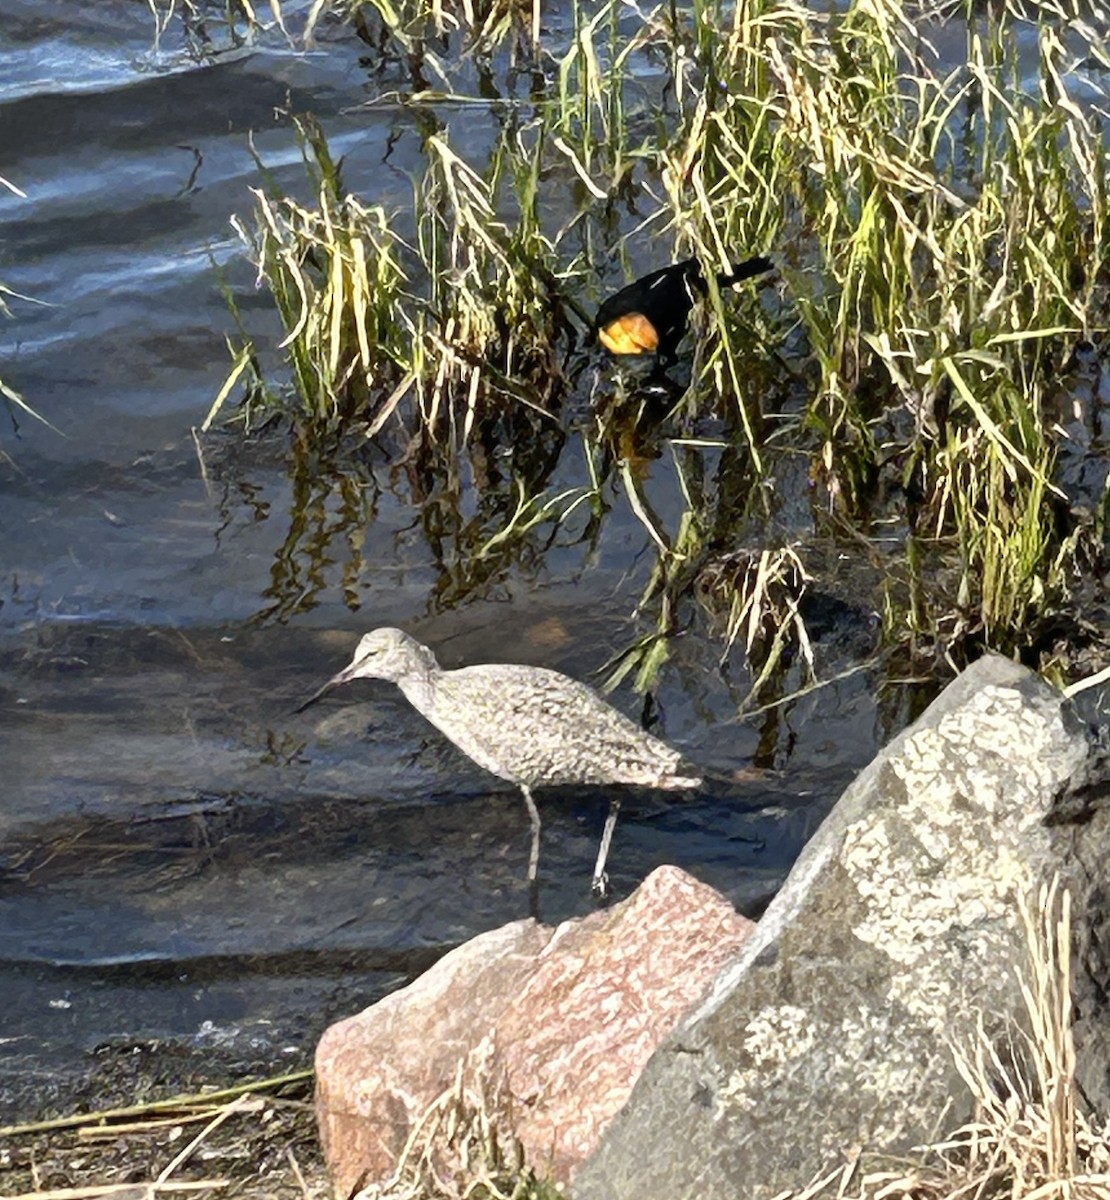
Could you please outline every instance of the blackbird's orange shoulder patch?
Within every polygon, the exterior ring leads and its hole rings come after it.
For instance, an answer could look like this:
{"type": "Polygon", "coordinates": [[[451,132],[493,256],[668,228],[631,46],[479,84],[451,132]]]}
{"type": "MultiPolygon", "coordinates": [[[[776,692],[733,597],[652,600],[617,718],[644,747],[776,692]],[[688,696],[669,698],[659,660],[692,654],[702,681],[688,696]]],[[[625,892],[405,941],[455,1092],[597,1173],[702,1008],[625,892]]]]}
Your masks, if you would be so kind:
{"type": "Polygon", "coordinates": [[[658,348],[659,334],[648,318],[640,313],[635,312],[626,314],[599,330],[598,339],[605,348],[615,355],[630,355],[648,353],[654,353],[658,348]]]}

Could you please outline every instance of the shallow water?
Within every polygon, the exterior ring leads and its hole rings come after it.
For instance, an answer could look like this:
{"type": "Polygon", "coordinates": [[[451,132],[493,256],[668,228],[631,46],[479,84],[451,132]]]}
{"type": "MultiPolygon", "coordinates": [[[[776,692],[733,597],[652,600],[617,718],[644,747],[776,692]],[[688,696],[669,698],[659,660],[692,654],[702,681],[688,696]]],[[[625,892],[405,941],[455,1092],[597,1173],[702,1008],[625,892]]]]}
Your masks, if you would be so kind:
{"type": "MultiPolygon", "coordinates": [[[[145,5],[0,2],[0,113],[5,177],[28,193],[23,200],[0,188],[0,281],[45,305],[14,304],[16,318],[0,327],[0,372],[60,433],[24,416],[0,433],[3,536],[0,567],[0,1115],[28,1116],[28,1077],[80,1068],[95,1047],[170,1038],[202,1050],[221,1043],[274,1068],[305,1057],[322,1026],[416,975],[447,947],[527,912],[528,823],[518,791],[485,775],[440,739],[388,684],[356,683],[299,717],[290,711],[347,661],[359,633],[377,624],[401,624],[435,647],[445,666],[492,660],[538,663],[588,679],[640,630],[630,618],[651,566],[647,533],[617,495],[596,542],[567,538],[538,561],[510,560],[466,603],[450,607],[456,551],[428,536],[383,449],[365,465],[377,487],[373,519],[361,519],[353,547],[334,496],[295,506],[284,441],[273,435],[242,450],[234,433],[194,436],[228,367],[224,339],[232,330],[215,269],[235,288],[249,330],[271,349],[281,335],[227,224],[260,183],[249,140],[289,192],[306,191],[287,111],[314,111],[347,161],[347,183],[388,206],[409,203],[409,115],[395,106],[356,111],[369,92],[397,84],[358,65],[366,48],[349,33],[329,28],[316,54],[294,54],[279,40],[197,66],[166,35],[156,52],[145,5]]],[[[693,798],[629,793],[609,861],[615,897],[627,895],[654,865],[674,862],[758,913],[846,782],[906,715],[880,711],[863,671],[759,718],[734,718],[747,680],[718,670],[716,642],[680,639],[659,683],[659,732],[718,779],[693,798]]],[[[589,880],[608,795],[576,789],[542,796],[541,912],[548,921],[591,910],[589,880]]],[[[830,623],[818,648],[821,674],[829,679],[859,658],[873,640],[864,611],[830,623]]],[[[659,516],[673,521],[682,499],[665,456],[653,465],[648,489],[659,516]]],[[[584,485],[584,459],[570,438],[549,474],[549,487],[584,485]]],[[[452,133],[480,145],[489,132],[468,115],[452,133]]],[[[470,488],[457,502],[470,515],[488,501],[470,488]]],[[[620,688],[614,702],[636,715],[636,697],[620,688]]]]}

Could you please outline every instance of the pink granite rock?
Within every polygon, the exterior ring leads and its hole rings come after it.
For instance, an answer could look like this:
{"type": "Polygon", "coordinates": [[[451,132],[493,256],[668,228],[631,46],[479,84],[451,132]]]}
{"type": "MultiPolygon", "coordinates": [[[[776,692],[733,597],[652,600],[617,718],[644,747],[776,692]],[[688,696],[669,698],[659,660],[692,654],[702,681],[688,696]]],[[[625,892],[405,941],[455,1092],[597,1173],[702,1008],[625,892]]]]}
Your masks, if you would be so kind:
{"type": "Polygon", "coordinates": [[[448,954],[414,982],[354,1016],[326,1029],[316,1051],[316,1112],[322,1143],[336,1197],[346,1197],[360,1184],[389,1176],[413,1123],[450,1084],[460,1061],[494,1028],[505,1007],[530,977],[536,957],[550,939],[550,930],[525,919],[478,936],[448,954]]]}
{"type": "Polygon", "coordinates": [[[655,870],[631,897],[611,909],[551,928],[524,920],[481,935],[450,953],[414,983],[326,1032],[317,1050],[317,1117],[336,1196],[345,1197],[357,1186],[389,1175],[414,1122],[455,1080],[459,1063],[474,1056],[485,1039],[484,1070],[507,1092],[527,1161],[538,1171],[568,1182],[575,1168],[595,1148],[604,1128],[626,1101],[634,1083],[655,1048],[705,992],[721,967],[735,955],[755,927],[716,892],[671,866],[655,870]]]}

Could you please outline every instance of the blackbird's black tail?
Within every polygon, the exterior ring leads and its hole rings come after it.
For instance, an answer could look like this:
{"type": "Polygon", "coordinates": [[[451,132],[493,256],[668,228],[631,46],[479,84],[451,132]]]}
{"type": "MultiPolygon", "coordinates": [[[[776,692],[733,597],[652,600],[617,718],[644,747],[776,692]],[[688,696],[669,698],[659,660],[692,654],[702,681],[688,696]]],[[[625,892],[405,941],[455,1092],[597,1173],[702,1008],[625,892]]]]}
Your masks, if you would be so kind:
{"type": "Polygon", "coordinates": [[[775,265],[769,258],[759,256],[748,259],[736,266],[731,273],[719,273],[717,279],[720,286],[729,286],[740,282],[753,276],[773,270],[775,265]]]}

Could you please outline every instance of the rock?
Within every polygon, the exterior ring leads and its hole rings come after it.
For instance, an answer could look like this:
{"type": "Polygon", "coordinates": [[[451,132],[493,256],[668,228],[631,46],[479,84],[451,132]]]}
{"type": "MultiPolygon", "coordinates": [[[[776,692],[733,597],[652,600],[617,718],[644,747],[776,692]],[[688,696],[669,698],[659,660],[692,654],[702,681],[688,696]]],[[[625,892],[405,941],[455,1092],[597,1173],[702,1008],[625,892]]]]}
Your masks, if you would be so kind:
{"type": "Polygon", "coordinates": [[[316,1113],[324,1154],[336,1197],[348,1197],[357,1186],[389,1175],[413,1121],[450,1085],[458,1064],[493,1026],[524,983],[551,932],[527,919],[482,934],[451,952],[417,980],[355,1016],[329,1027],[322,1037],[316,1052],[316,1113]]]}
{"type": "Polygon", "coordinates": [[[651,1054],[755,929],[714,891],[671,866],[653,872],[629,899],[609,909],[552,929],[526,920],[483,934],[450,953],[414,983],[325,1032],[317,1051],[317,1117],[335,1195],[346,1197],[354,1187],[389,1175],[414,1123],[454,1081],[459,1062],[482,1054],[484,1072],[507,1094],[528,1163],[564,1182],[596,1145],[605,1126],[625,1102],[651,1054]]]}
{"type": "Polygon", "coordinates": [[[645,1197],[696,1196],[701,1200],[763,1200],[842,1164],[862,1148],[899,1153],[972,1115],[955,1070],[947,1039],[970,1031],[978,1011],[995,1026],[1024,1012],[1014,967],[1025,961],[1016,898],[1049,878],[1060,862],[1046,821],[1058,796],[1082,775],[1089,742],[1066,714],[1064,699],[1035,676],[1005,659],[990,656],[971,667],[853,783],[808,846],[742,952],[718,979],[709,996],[658,1049],[596,1153],[575,1175],[574,1195],[582,1200],[641,1200],[645,1197]]]}
{"type": "Polygon", "coordinates": [[[1087,1111],[1104,1115],[1110,1113],[1110,1018],[1106,1009],[1110,991],[1110,733],[1104,721],[1110,693],[1104,692],[1092,714],[1097,740],[1103,744],[1093,756],[1088,777],[1078,788],[1062,796],[1052,817],[1053,850],[1062,865],[1061,875],[1071,895],[1073,915],[1072,1027],[1076,1053],[1076,1080],[1087,1111]]]}

